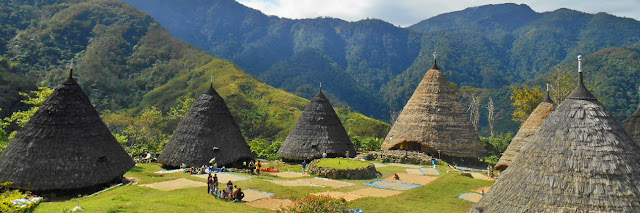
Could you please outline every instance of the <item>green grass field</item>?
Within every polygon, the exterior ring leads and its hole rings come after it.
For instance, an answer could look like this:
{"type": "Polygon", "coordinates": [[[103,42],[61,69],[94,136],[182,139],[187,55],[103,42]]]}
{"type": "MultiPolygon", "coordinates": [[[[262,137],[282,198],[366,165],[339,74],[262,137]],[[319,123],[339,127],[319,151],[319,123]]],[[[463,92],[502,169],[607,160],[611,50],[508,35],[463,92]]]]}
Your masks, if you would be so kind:
{"type": "MultiPolygon", "coordinates": [[[[158,164],[139,164],[124,176],[137,179],[139,183],[114,188],[91,197],[81,197],[61,202],[48,202],[42,203],[36,208],[36,212],[61,212],[72,208],[79,203],[87,212],[232,212],[274,212],[266,209],[256,208],[245,204],[228,202],[216,199],[206,193],[206,187],[182,189],[171,191],[163,191],[140,186],[138,185],[182,178],[205,182],[206,180],[182,173],[176,173],[159,175],[153,173],[161,169],[158,164]]],[[[437,180],[425,186],[406,191],[400,195],[383,198],[377,198],[371,197],[358,199],[349,203],[351,207],[362,209],[366,212],[465,212],[474,204],[456,197],[460,194],[484,186],[491,186],[493,182],[470,178],[453,171],[447,172],[449,168],[445,166],[437,166],[441,174],[437,180]]],[[[275,193],[274,198],[301,199],[312,193],[327,191],[338,191],[347,192],[367,187],[363,183],[375,180],[341,180],[356,184],[351,186],[334,189],[325,187],[292,187],[278,185],[268,181],[273,179],[288,180],[293,178],[281,178],[265,175],[264,175],[235,183],[242,188],[275,193]]],[[[281,162],[269,162],[264,166],[273,166],[281,171],[301,172],[301,166],[285,164],[281,162]]],[[[388,166],[377,168],[383,179],[399,172],[406,172],[400,167],[388,166]]]]}
{"type": "Polygon", "coordinates": [[[366,167],[372,164],[371,162],[352,160],[347,159],[343,158],[325,158],[314,162],[312,163],[320,167],[330,168],[337,169],[354,169],[366,167]]]}

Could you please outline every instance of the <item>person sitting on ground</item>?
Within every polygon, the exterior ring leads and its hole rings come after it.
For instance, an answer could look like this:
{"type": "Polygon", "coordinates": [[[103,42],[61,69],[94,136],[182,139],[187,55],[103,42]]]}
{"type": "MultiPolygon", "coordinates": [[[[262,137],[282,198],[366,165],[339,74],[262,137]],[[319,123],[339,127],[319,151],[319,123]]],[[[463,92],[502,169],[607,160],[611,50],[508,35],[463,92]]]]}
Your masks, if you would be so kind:
{"type": "Polygon", "coordinates": [[[187,168],[186,164],[185,163],[181,163],[180,168],[180,169],[184,169],[187,168]]]}
{"type": "Polygon", "coordinates": [[[226,191],[228,197],[226,198],[230,199],[232,197],[230,197],[233,191],[233,183],[232,185],[231,181],[228,182],[225,192],[226,191]]]}
{"type": "Polygon", "coordinates": [[[401,179],[400,178],[396,172],[394,175],[394,179],[397,180],[401,179]]]}
{"type": "Polygon", "coordinates": [[[232,200],[236,201],[234,200],[237,199],[238,191],[239,193],[238,189],[237,184],[234,188],[236,189],[234,191],[233,189],[232,196],[232,200]]]}
{"type": "Polygon", "coordinates": [[[221,194],[220,198],[223,199],[228,199],[229,195],[229,194],[226,190],[222,190],[221,193],[221,194]]]}
{"type": "Polygon", "coordinates": [[[233,193],[236,193],[235,198],[236,202],[242,202],[242,200],[244,197],[245,196],[244,193],[243,193],[241,188],[239,188],[235,191],[237,191],[237,193],[235,192],[233,193]]]}

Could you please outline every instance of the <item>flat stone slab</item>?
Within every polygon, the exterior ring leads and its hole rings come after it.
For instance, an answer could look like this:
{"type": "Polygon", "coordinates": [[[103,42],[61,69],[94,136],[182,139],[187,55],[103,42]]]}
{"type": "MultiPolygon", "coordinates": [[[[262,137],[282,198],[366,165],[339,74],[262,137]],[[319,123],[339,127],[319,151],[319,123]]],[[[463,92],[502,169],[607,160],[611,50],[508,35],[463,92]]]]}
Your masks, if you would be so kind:
{"type": "Polygon", "coordinates": [[[283,178],[292,178],[305,177],[309,177],[310,175],[308,174],[292,172],[287,172],[289,171],[285,172],[270,173],[271,175],[283,178]]]}
{"type": "Polygon", "coordinates": [[[305,180],[307,179],[298,179],[296,180],[268,180],[271,182],[279,185],[286,186],[308,186],[323,187],[320,185],[313,184],[307,181],[305,180]]]}
{"type": "Polygon", "coordinates": [[[321,178],[315,177],[317,178],[303,179],[306,181],[312,184],[320,185],[322,186],[326,186],[334,188],[339,188],[347,186],[351,186],[355,184],[347,182],[341,181],[339,181],[325,178],[321,178]]]}
{"type": "Polygon", "coordinates": [[[376,168],[385,167],[389,166],[390,165],[378,163],[374,163],[374,165],[376,168]]]}
{"type": "Polygon", "coordinates": [[[389,190],[376,188],[367,187],[367,188],[360,189],[349,192],[350,194],[359,195],[363,197],[386,197],[393,196],[403,193],[400,191],[389,190]]]}
{"type": "Polygon", "coordinates": [[[404,191],[419,187],[421,187],[421,185],[407,183],[399,182],[392,182],[384,180],[377,180],[371,182],[363,183],[363,184],[379,188],[386,189],[396,190],[400,191],[404,191]]]}
{"type": "Polygon", "coordinates": [[[477,193],[471,192],[465,192],[467,193],[463,193],[458,196],[461,199],[476,203],[482,198],[482,195],[477,193]]]}
{"type": "Polygon", "coordinates": [[[248,202],[254,201],[262,199],[268,198],[274,195],[274,193],[266,192],[262,191],[258,191],[250,189],[246,189],[248,190],[243,190],[243,193],[245,194],[245,198],[244,196],[243,201],[248,202]]]}
{"type": "Polygon", "coordinates": [[[184,169],[176,169],[172,170],[162,170],[154,172],[154,173],[159,174],[163,174],[174,173],[183,172],[186,170],[184,169]]]}
{"type": "Polygon", "coordinates": [[[393,176],[388,177],[382,180],[384,180],[389,182],[393,182],[406,183],[415,184],[424,186],[437,179],[438,177],[431,176],[417,175],[409,174],[397,173],[400,178],[398,179],[400,180],[395,180],[393,176]]]}
{"type": "Polygon", "coordinates": [[[313,194],[313,195],[322,196],[328,196],[332,198],[341,198],[347,201],[352,201],[364,197],[362,196],[349,193],[334,191],[327,191],[325,192],[318,192],[313,194]]]}
{"type": "Polygon", "coordinates": [[[408,168],[414,168],[416,169],[424,167],[425,166],[419,165],[406,164],[392,163],[387,164],[390,166],[394,166],[408,168]]]}
{"type": "Polygon", "coordinates": [[[149,184],[144,184],[139,186],[152,188],[164,191],[170,191],[180,189],[189,188],[202,187],[207,186],[207,184],[203,182],[195,181],[184,178],[180,178],[180,179],[171,180],[149,184]]]}
{"type": "Polygon", "coordinates": [[[437,169],[433,168],[420,168],[421,171],[426,175],[440,175],[439,171],[437,169]]]}
{"type": "Polygon", "coordinates": [[[407,168],[404,170],[408,173],[406,174],[420,175],[424,175],[424,172],[422,170],[418,169],[411,168],[407,168]]]}
{"type": "Polygon", "coordinates": [[[254,207],[268,209],[273,210],[275,211],[284,209],[293,204],[293,201],[287,199],[271,198],[265,198],[267,199],[262,199],[249,202],[246,203],[246,204],[254,207]]]}
{"type": "Polygon", "coordinates": [[[495,178],[492,178],[483,173],[470,172],[472,173],[470,173],[474,179],[479,179],[491,181],[495,181],[495,178]]]}
{"type": "MultiPolygon", "coordinates": [[[[220,185],[226,184],[228,181],[232,181],[233,182],[245,180],[250,179],[250,178],[232,174],[222,173],[215,173],[218,177],[218,181],[220,185]]],[[[207,180],[208,176],[208,174],[200,174],[198,175],[192,175],[192,176],[200,178],[207,180]]]]}

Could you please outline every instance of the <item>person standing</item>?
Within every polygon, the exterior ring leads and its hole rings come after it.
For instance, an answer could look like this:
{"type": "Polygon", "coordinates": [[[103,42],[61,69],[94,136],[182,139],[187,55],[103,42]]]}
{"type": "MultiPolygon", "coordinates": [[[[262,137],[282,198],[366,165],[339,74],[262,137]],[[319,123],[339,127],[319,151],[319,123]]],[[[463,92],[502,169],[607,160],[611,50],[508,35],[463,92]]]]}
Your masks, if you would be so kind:
{"type": "Polygon", "coordinates": [[[307,165],[306,160],[302,162],[302,172],[303,174],[306,173],[306,167],[307,165]]]}
{"type": "Polygon", "coordinates": [[[249,165],[250,175],[253,175],[254,173],[255,165],[253,161],[250,161],[249,165]]]}
{"type": "Polygon", "coordinates": [[[259,160],[256,165],[256,175],[259,176],[261,171],[260,170],[262,166],[261,162],[259,160]]]}
{"type": "Polygon", "coordinates": [[[210,194],[214,194],[212,193],[213,185],[213,178],[210,172],[207,179],[208,183],[207,184],[208,188],[207,192],[210,194]]]}
{"type": "Polygon", "coordinates": [[[216,191],[216,193],[219,189],[218,184],[219,186],[217,174],[213,174],[215,175],[212,178],[214,191],[216,191]]]}

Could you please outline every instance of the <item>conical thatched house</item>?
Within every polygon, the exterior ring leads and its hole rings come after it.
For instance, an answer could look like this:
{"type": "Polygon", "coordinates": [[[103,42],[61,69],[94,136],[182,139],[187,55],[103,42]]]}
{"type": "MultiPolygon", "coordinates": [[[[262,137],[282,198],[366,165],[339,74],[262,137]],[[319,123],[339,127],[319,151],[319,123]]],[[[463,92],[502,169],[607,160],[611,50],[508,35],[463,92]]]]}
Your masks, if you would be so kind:
{"type": "Polygon", "coordinates": [[[502,174],[500,178],[492,188],[469,212],[640,212],[640,147],[632,141],[620,125],[597,99],[584,87],[581,72],[578,86],[543,123],[539,130],[521,150],[520,154],[502,174]]]}
{"type": "Polygon", "coordinates": [[[324,152],[329,157],[344,157],[348,151],[350,157],[354,157],[356,153],[354,146],[340,120],[329,101],[320,90],[320,91],[305,108],[301,116],[292,130],[289,134],[277,153],[284,161],[296,161],[311,160],[321,158],[324,152]]]}
{"type": "Polygon", "coordinates": [[[243,161],[253,160],[253,155],[240,130],[233,118],[222,97],[211,87],[203,94],[199,98],[192,106],[189,112],[179,123],[170,141],[165,147],[158,159],[158,161],[166,167],[178,167],[183,163],[190,167],[197,166],[208,165],[210,160],[215,156],[217,165],[237,166],[241,165],[243,161]]]}
{"type": "Polygon", "coordinates": [[[116,140],[93,107],[88,97],[70,74],[68,79],[56,87],[53,93],[35,113],[10,143],[7,148],[0,156],[0,183],[9,181],[13,183],[12,187],[39,192],[60,191],[71,191],[82,190],[104,185],[116,181],[120,181],[125,173],[135,165],[123,148],[116,140]]]}
{"type": "Polygon", "coordinates": [[[636,143],[640,145],[640,105],[639,107],[628,119],[624,121],[624,128],[626,131],[632,138],[636,143]]]}
{"type": "Polygon", "coordinates": [[[519,153],[522,146],[529,142],[530,137],[534,135],[542,124],[545,119],[556,109],[556,105],[551,99],[549,95],[549,91],[547,90],[545,99],[538,105],[523,124],[520,129],[511,142],[496,165],[494,169],[501,170],[505,170],[511,163],[516,157],[519,153]]]}
{"type": "Polygon", "coordinates": [[[434,59],[434,65],[425,75],[399,116],[388,134],[382,146],[383,150],[395,149],[423,151],[437,155],[439,150],[443,156],[467,158],[475,158],[487,155],[486,151],[477,133],[472,124],[466,111],[454,89],[447,80],[444,73],[440,71],[434,59]]]}

